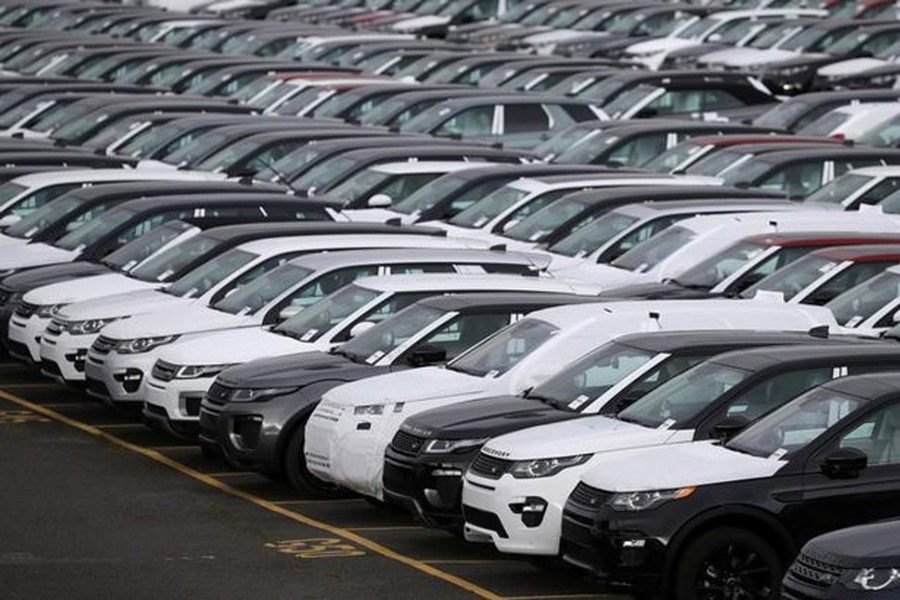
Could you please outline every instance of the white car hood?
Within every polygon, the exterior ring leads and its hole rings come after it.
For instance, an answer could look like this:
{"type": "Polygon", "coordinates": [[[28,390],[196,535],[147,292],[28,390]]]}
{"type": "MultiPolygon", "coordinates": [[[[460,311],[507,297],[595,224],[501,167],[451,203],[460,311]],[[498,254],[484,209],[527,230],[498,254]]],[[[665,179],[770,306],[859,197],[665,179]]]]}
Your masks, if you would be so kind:
{"type": "Polygon", "coordinates": [[[384,402],[390,403],[424,401],[436,398],[459,396],[481,392],[488,388],[493,379],[477,377],[437,367],[426,367],[397,373],[390,373],[344,384],[329,391],[322,398],[330,403],[347,407],[384,402]]]}
{"type": "Polygon", "coordinates": [[[163,285],[137,280],[118,273],[104,274],[51,284],[37,288],[26,293],[23,299],[27,302],[39,305],[64,304],[98,298],[135,290],[158,289],[163,285]]]}
{"type": "Polygon", "coordinates": [[[215,310],[206,306],[196,305],[189,305],[181,307],[175,307],[168,310],[154,310],[148,314],[139,315],[109,325],[102,331],[105,336],[115,339],[126,339],[179,334],[183,335],[253,325],[260,318],[251,316],[239,316],[215,310]]]}
{"type": "Polygon", "coordinates": [[[407,215],[386,209],[376,208],[367,208],[363,209],[354,209],[342,210],[341,213],[352,222],[366,222],[383,223],[390,219],[395,219],[400,218],[404,225],[411,221],[411,215],[407,215]]]}
{"type": "Polygon", "coordinates": [[[58,314],[60,318],[68,320],[84,320],[89,319],[131,316],[148,312],[165,310],[177,306],[185,306],[197,301],[193,299],[188,299],[167,294],[154,290],[139,290],[73,303],[63,308],[58,314]]]}
{"type": "Polygon", "coordinates": [[[486,444],[483,451],[487,454],[507,459],[518,460],[597,453],[664,444],[679,433],[675,430],[654,429],[601,416],[593,416],[557,423],[533,427],[497,437],[486,444]]]}
{"type": "Polygon", "coordinates": [[[869,57],[863,57],[842,61],[824,66],[818,69],[817,74],[824,77],[836,77],[854,75],[889,64],[887,61],[869,57]]]}
{"type": "Polygon", "coordinates": [[[603,457],[597,465],[582,476],[582,481],[590,486],[607,491],[618,492],[675,489],[682,487],[713,484],[770,477],[779,471],[787,462],[780,460],[757,457],[728,450],[709,441],[704,441],[663,448],[650,448],[612,453],[603,457]]]}
{"type": "Polygon", "coordinates": [[[668,37],[664,38],[659,38],[636,43],[630,46],[626,49],[625,53],[633,55],[640,54],[646,54],[672,51],[693,46],[698,45],[698,42],[674,37],[668,37]]]}
{"type": "Polygon", "coordinates": [[[525,43],[536,45],[564,42],[582,37],[585,32],[568,29],[561,29],[543,32],[531,35],[523,39],[525,43]]]}
{"type": "Polygon", "coordinates": [[[260,358],[318,350],[313,344],[305,343],[284,336],[271,333],[259,327],[242,327],[242,328],[210,333],[197,338],[180,341],[164,347],[159,354],[160,359],[179,365],[206,364],[220,364],[241,363],[260,358]]]}
{"type": "Polygon", "coordinates": [[[80,252],[61,249],[42,243],[36,243],[12,247],[6,247],[4,252],[0,252],[0,270],[47,265],[58,263],[73,262],[80,252]]]}

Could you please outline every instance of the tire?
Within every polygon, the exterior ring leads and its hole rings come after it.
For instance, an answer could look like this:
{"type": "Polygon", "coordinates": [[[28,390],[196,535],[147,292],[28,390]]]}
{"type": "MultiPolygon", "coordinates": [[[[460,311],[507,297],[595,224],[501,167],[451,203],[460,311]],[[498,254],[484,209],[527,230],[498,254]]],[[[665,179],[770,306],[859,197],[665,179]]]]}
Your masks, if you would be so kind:
{"type": "Polygon", "coordinates": [[[729,600],[733,598],[752,598],[777,600],[780,596],[780,584],[786,568],[776,549],[762,537],[745,529],[730,527],[721,527],[703,534],[685,547],[675,565],[674,584],[674,600],[729,600]]]}
{"type": "Polygon", "coordinates": [[[348,497],[350,493],[333,484],[325,482],[317,478],[307,469],[304,457],[305,431],[305,420],[297,425],[286,445],[282,462],[284,475],[291,487],[298,492],[306,497],[313,498],[341,498],[348,497]]]}

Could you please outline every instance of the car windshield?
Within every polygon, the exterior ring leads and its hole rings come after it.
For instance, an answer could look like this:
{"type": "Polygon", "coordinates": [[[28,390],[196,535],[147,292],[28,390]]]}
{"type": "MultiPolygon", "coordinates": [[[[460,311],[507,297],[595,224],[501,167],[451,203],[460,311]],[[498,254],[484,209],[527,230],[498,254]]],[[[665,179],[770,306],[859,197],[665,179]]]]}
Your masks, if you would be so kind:
{"type": "Polygon", "coordinates": [[[508,185],[493,192],[449,220],[451,224],[466,228],[477,229],[482,227],[510,208],[533,194],[533,193],[508,185]]]}
{"type": "Polygon", "coordinates": [[[855,192],[872,181],[872,177],[852,173],[848,173],[835,179],[808,196],[804,199],[804,203],[819,203],[835,205],[841,205],[855,192]]]}
{"type": "Polygon", "coordinates": [[[324,160],[310,169],[305,173],[291,182],[296,189],[316,190],[321,191],[325,190],[338,180],[342,179],[344,175],[358,170],[362,165],[361,161],[345,157],[338,156],[324,160]]]}
{"type": "Polygon", "coordinates": [[[239,288],[214,304],[211,308],[232,314],[252,315],[262,308],[312,275],[315,271],[290,263],[286,263],[255,279],[251,282],[239,288]]]}
{"type": "Polygon", "coordinates": [[[680,226],[673,226],[648,240],[641,243],[622,255],[612,263],[613,266],[636,272],[646,272],[693,240],[696,236],[691,230],[680,226]]]}
{"type": "Polygon", "coordinates": [[[290,116],[297,116],[303,113],[311,104],[321,102],[323,98],[327,98],[335,95],[335,90],[330,88],[324,88],[320,86],[312,86],[294,96],[290,100],[283,103],[275,110],[276,114],[290,116]]]}
{"type": "Polygon", "coordinates": [[[340,346],[340,353],[347,356],[353,360],[373,364],[411,339],[419,332],[427,328],[447,314],[440,310],[416,304],[406,308],[391,318],[364,332],[340,346]]]}
{"type": "Polygon", "coordinates": [[[554,163],[569,164],[589,164],[595,161],[597,157],[606,152],[609,146],[619,141],[621,138],[613,132],[606,132],[599,130],[590,133],[580,140],[559,153],[553,160],[554,163]]]}
{"type": "Polygon", "coordinates": [[[101,263],[123,272],[127,272],[169,243],[177,237],[194,228],[191,224],[181,221],[173,220],[133,240],[107,256],[101,263]]]}
{"type": "Polygon", "coordinates": [[[7,182],[0,185],[0,207],[4,206],[7,203],[27,190],[27,187],[11,182],[7,182]]]}
{"type": "Polygon", "coordinates": [[[534,243],[540,242],[549,234],[553,232],[583,212],[589,205],[583,201],[570,199],[565,197],[537,211],[504,232],[503,236],[513,239],[534,243]]]}
{"type": "Polygon", "coordinates": [[[785,301],[792,299],[795,295],[805,289],[815,281],[841,264],[841,261],[813,255],[808,255],[780,269],[763,279],[740,294],[743,298],[753,298],[759,290],[781,292],[785,301]]]}
{"type": "Polygon", "coordinates": [[[350,203],[366,195],[370,195],[372,191],[397,175],[386,173],[375,168],[371,168],[365,170],[353,177],[334,187],[328,192],[328,196],[342,203],[350,203]]]}
{"type": "Polygon", "coordinates": [[[846,327],[856,327],[870,318],[881,309],[900,296],[900,275],[887,271],[839,295],[825,305],[834,315],[838,323],[846,327]]]}
{"type": "Polygon", "coordinates": [[[82,145],[92,148],[104,150],[114,142],[120,139],[134,129],[143,125],[146,123],[146,117],[141,116],[117,120],[109,125],[102,128],[94,133],[87,139],[82,142],[82,145]]]}
{"type": "Polygon", "coordinates": [[[257,254],[237,249],[231,249],[190,271],[167,287],[165,291],[169,294],[182,297],[196,298],[202,295],[214,286],[218,284],[241,268],[257,258],[257,254]]]}
{"type": "Polygon", "coordinates": [[[787,41],[780,46],[780,49],[792,51],[797,51],[805,49],[819,40],[823,35],[822,30],[816,27],[810,27],[793,36],[787,41]]]}
{"type": "Polygon", "coordinates": [[[203,132],[199,135],[195,135],[174,147],[167,147],[168,153],[160,158],[171,165],[192,164],[199,159],[214,151],[228,141],[228,134],[215,130],[203,132]]]}
{"type": "Polygon", "coordinates": [[[92,219],[87,223],[62,237],[52,245],[67,250],[75,250],[89,246],[97,242],[105,236],[113,232],[134,216],[136,212],[123,208],[106,211],[92,219]]]}
{"type": "Polygon", "coordinates": [[[575,412],[582,412],[598,399],[620,382],[655,357],[655,353],[614,342],[610,342],[578,360],[528,393],[527,397],[541,400],[550,403],[560,409],[575,412]]]}
{"type": "Polygon", "coordinates": [[[746,46],[758,49],[767,49],[772,47],[786,35],[799,27],[796,23],[789,22],[769,28],[758,35],[746,46]]]}
{"type": "MultiPolygon", "coordinates": [[[[48,132],[53,132],[65,125],[77,123],[96,109],[96,101],[83,101],[67,105],[63,110],[45,113],[36,123],[32,124],[31,128],[35,131],[47,133],[48,132]]],[[[93,123],[93,119],[87,123],[89,124],[93,123]]]]}
{"type": "MultiPolygon", "coordinates": [[[[752,158],[743,162],[739,165],[734,165],[720,174],[723,179],[724,184],[730,186],[737,186],[744,183],[751,184],[756,182],[761,177],[772,170],[773,166],[764,154],[752,158]]],[[[777,185],[771,185],[770,189],[782,189],[777,185]]],[[[784,169],[779,172],[784,174],[784,169]]],[[[760,185],[760,187],[765,187],[765,185],[760,185]]]]}
{"type": "Polygon", "coordinates": [[[126,143],[118,149],[117,153],[136,158],[144,157],[150,152],[170,141],[177,139],[191,129],[183,124],[173,122],[152,124],[146,129],[137,134],[126,143]]]}
{"type": "Polygon", "coordinates": [[[690,158],[708,148],[707,144],[699,143],[688,140],[660,154],[655,158],[644,164],[641,168],[652,172],[661,173],[669,173],[690,158]]]}
{"type": "Polygon", "coordinates": [[[311,165],[325,156],[325,152],[315,143],[309,143],[285,155],[268,167],[259,170],[255,176],[257,180],[285,183],[284,178],[291,177],[303,172],[311,165]]]}
{"type": "Polygon", "coordinates": [[[676,429],[699,414],[717,399],[751,375],[752,372],[708,361],[696,366],[649,392],[642,398],[618,414],[619,419],[652,428],[676,429]]]}
{"type": "Polygon", "coordinates": [[[839,128],[851,119],[851,114],[839,108],[827,113],[798,129],[796,133],[808,136],[818,136],[825,137],[829,136],[839,128]]]}
{"type": "Polygon", "coordinates": [[[391,205],[391,211],[407,214],[419,214],[430,209],[442,200],[456,193],[468,183],[469,179],[453,174],[446,174],[422,187],[404,199],[391,205]]]}
{"type": "Polygon", "coordinates": [[[617,96],[610,102],[603,106],[603,110],[612,118],[615,119],[620,117],[635,107],[643,104],[647,98],[657,93],[665,88],[648,85],[638,85],[624,92],[617,96]]]}
{"type": "Polygon", "coordinates": [[[130,272],[130,276],[143,281],[152,282],[165,282],[170,280],[198,258],[206,255],[223,243],[207,235],[200,234],[174,246],[151,258],[130,272]]]}
{"type": "Polygon", "coordinates": [[[578,125],[565,129],[552,137],[535,148],[534,153],[543,158],[547,159],[551,159],[560,155],[565,152],[588,142],[602,132],[602,126],[596,125],[592,126],[584,125],[578,125]]]}
{"type": "Polygon", "coordinates": [[[616,211],[611,211],[595,219],[556,243],[550,246],[548,250],[555,253],[578,258],[591,254],[639,221],[636,217],[616,211]]]}
{"type": "Polygon", "coordinates": [[[686,169],[686,173],[692,175],[697,175],[714,177],[718,176],[740,161],[745,161],[752,157],[752,155],[738,151],[737,149],[725,149],[716,151],[706,157],[701,159],[686,169]]]}
{"type": "Polygon", "coordinates": [[[768,127],[782,129],[787,129],[799,119],[803,115],[810,111],[812,107],[809,103],[800,99],[794,98],[778,104],[754,119],[753,124],[759,127],[768,127]]]}
{"type": "Polygon", "coordinates": [[[559,329],[554,325],[535,318],[526,318],[506,328],[465,352],[446,365],[448,369],[478,377],[495,377],[508,371],[558,333],[559,329]]]}
{"type": "Polygon", "coordinates": [[[348,317],[370,303],[378,297],[379,293],[354,284],[350,284],[304,308],[300,313],[288,319],[273,329],[274,333],[279,333],[303,342],[314,342],[331,329],[342,322],[348,317]]]}
{"type": "Polygon", "coordinates": [[[62,125],[52,132],[53,138],[72,143],[76,143],[80,141],[84,135],[105,123],[110,118],[109,109],[104,108],[62,125]]]}
{"type": "Polygon", "coordinates": [[[726,443],[725,447],[740,452],[763,458],[790,459],[794,454],[825,433],[838,422],[865,406],[869,402],[862,398],[841,394],[825,388],[817,388],[804,393],[789,403],[753,424],[726,443]]]}
{"type": "Polygon", "coordinates": [[[211,155],[205,158],[195,165],[188,165],[199,170],[214,172],[219,172],[228,168],[241,158],[248,155],[259,147],[259,142],[251,137],[239,140],[222,148],[211,155]]]}
{"type": "Polygon", "coordinates": [[[718,19],[708,17],[700,20],[694,23],[678,34],[677,37],[682,39],[695,40],[703,39],[708,32],[722,23],[722,21],[718,19]]]}
{"type": "Polygon", "coordinates": [[[678,276],[677,283],[684,286],[699,289],[711,289],[732,275],[766,251],[768,246],[755,242],[741,241],[725,249],[703,261],[678,276]]]}
{"type": "Polygon", "coordinates": [[[10,110],[0,113],[0,127],[5,128],[11,127],[17,123],[23,118],[30,114],[42,106],[51,104],[55,100],[49,100],[43,97],[39,97],[28,101],[22,102],[10,110]]]}
{"type": "Polygon", "coordinates": [[[42,207],[27,215],[4,231],[4,235],[20,238],[30,238],[51,225],[61,220],[67,215],[81,207],[85,203],[81,199],[70,197],[61,197],[43,205],[42,207]]]}

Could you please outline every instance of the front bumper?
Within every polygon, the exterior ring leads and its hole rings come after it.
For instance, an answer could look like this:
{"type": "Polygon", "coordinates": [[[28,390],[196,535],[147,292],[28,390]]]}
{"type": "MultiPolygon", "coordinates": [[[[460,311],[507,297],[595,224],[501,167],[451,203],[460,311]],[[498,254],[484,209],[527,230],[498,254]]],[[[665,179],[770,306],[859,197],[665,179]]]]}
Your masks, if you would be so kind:
{"type": "Polygon", "coordinates": [[[64,332],[58,333],[46,328],[40,338],[40,365],[43,373],[57,380],[73,385],[82,384],[85,380],[85,366],[88,349],[96,338],[98,334],[74,335],[64,332]]]}
{"type": "Polygon", "coordinates": [[[110,405],[124,407],[140,407],[146,396],[146,382],[156,358],[153,353],[131,354],[124,355],[116,352],[101,352],[92,347],[87,353],[85,367],[86,388],[89,394],[102,400],[110,405]]]}
{"type": "Polygon", "coordinates": [[[519,554],[554,556],[558,555],[562,510],[566,500],[589,463],[562,471],[553,477],[526,479],[517,479],[506,473],[498,479],[491,479],[468,472],[464,478],[462,499],[466,538],[472,541],[491,541],[500,552],[519,554]]]}
{"type": "Polygon", "coordinates": [[[170,381],[162,381],[151,376],[146,381],[146,393],[143,416],[150,424],[159,426],[164,430],[178,437],[196,440],[199,430],[201,403],[207,391],[214,381],[215,377],[188,379],[174,379],[170,381]]]}
{"type": "Polygon", "coordinates": [[[52,320],[48,318],[41,318],[35,315],[26,318],[13,313],[8,322],[8,335],[9,345],[13,356],[29,362],[37,364],[41,362],[40,341],[45,330],[52,320]]]}

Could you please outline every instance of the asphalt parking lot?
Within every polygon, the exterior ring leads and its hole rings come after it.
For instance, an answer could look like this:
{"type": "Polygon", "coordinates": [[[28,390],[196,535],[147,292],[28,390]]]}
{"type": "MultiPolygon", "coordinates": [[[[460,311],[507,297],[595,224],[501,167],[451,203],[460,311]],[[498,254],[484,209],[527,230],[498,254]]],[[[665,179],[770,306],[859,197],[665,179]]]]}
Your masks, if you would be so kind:
{"type": "Polygon", "coordinates": [[[506,558],[485,547],[469,545],[443,533],[422,528],[409,518],[380,510],[359,499],[331,500],[303,499],[287,488],[255,474],[229,470],[223,463],[204,458],[196,447],[147,429],[136,415],[113,411],[75,390],[48,381],[21,364],[0,361],[0,478],[4,483],[0,529],[0,578],[3,598],[143,598],[178,597],[347,598],[356,595],[380,598],[599,599],[619,599],[625,596],[598,593],[590,581],[577,574],[543,572],[524,562],[506,558]]]}

